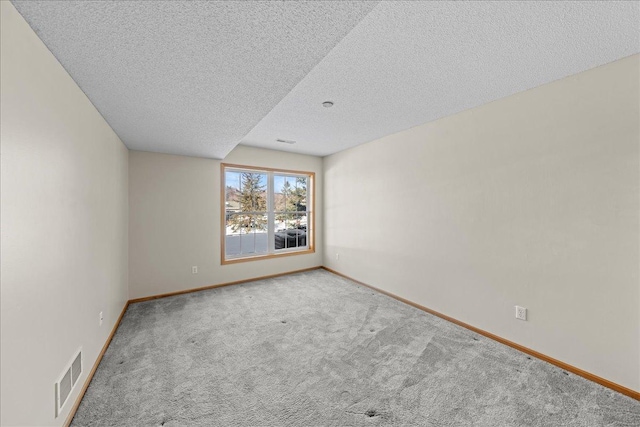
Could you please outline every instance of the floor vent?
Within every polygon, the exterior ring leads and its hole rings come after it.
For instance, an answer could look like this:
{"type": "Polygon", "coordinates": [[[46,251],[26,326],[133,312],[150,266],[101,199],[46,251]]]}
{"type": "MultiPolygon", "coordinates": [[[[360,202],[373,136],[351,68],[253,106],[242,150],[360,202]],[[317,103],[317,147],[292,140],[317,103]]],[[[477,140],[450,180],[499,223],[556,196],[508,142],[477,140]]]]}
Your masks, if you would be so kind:
{"type": "Polygon", "coordinates": [[[82,349],[80,349],[66,367],[63,373],[55,385],[55,416],[58,417],[61,413],[82,373],[82,349]]]}

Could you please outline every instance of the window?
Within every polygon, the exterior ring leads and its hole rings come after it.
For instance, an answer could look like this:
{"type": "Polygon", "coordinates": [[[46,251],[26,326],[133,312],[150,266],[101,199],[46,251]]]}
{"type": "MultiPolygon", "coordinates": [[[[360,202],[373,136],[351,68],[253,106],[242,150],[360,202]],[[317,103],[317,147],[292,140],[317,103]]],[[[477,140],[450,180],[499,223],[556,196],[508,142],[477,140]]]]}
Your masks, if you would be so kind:
{"type": "Polygon", "coordinates": [[[314,252],[314,173],[222,164],[222,264],[314,252]]]}

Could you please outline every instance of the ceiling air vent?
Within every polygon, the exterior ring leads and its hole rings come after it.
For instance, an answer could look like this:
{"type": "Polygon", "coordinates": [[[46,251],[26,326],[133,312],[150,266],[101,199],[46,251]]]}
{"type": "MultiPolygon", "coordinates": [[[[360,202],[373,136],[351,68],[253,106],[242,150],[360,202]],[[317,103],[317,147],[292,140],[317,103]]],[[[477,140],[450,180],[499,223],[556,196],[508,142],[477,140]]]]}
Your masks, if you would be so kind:
{"type": "Polygon", "coordinates": [[[62,410],[69,398],[82,373],[82,349],[79,349],[69,364],[67,364],[63,373],[55,385],[55,416],[57,417],[61,414],[62,410]]]}
{"type": "Polygon", "coordinates": [[[296,141],[291,140],[277,139],[276,141],[280,143],[289,144],[291,145],[296,143],[296,141]]]}

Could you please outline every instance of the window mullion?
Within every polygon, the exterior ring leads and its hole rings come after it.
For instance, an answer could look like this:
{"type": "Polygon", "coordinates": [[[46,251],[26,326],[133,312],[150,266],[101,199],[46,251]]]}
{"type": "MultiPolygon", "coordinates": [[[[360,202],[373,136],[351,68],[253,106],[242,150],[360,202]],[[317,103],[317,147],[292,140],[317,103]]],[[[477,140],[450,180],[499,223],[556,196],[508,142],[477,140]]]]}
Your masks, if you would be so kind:
{"type": "Polygon", "coordinates": [[[274,236],[275,230],[275,215],[274,211],[275,207],[274,175],[273,171],[268,173],[267,196],[267,214],[268,218],[267,231],[267,243],[268,253],[273,254],[275,251],[275,240],[274,236]]]}
{"type": "Polygon", "coordinates": [[[316,195],[312,193],[311,189],[314,184],[311,180],[311,178],[307,176],[306,179],[306,190],[305,211],[307,219],[307,247],[311,248],[315,244],[312,240],[315,230],[313,230],[314,221],[312,215],[315,215],[315,213],[311,212],[311,208],[313,201],[311,197],[316,195]]]}

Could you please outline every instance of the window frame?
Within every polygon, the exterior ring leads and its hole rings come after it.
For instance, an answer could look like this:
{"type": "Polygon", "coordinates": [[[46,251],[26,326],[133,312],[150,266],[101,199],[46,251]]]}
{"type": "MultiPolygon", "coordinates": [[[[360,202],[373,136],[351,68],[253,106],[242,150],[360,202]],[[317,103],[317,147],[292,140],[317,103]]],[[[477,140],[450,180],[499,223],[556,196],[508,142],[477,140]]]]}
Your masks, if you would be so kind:
{"type": "Polygon", "coordinates": [[[253,166],[225,163],[221,163],[220,202],[220,219],[221,261],[222,265],[299,255],[315,253],[315,201],[316,197],[315,188],[315,172],[253,166]],[[241,255],[231,258],[227,258],[226,251],[226,227],[227,223],[226,214],[226,171],[233,171],[260,172],[267,173],[267,215],[269,219],[267,235],[268,243],[275,234],[272,222],[277,212],[274,205],[275,193],[273,186],[273,175],[278,174],[308,176],[307,193],[307,225],[307,240],[308,246],[302,249],[290,248],[271,251],[271,245],[267,244],[267,253],[255,255],[241,255]]]}

